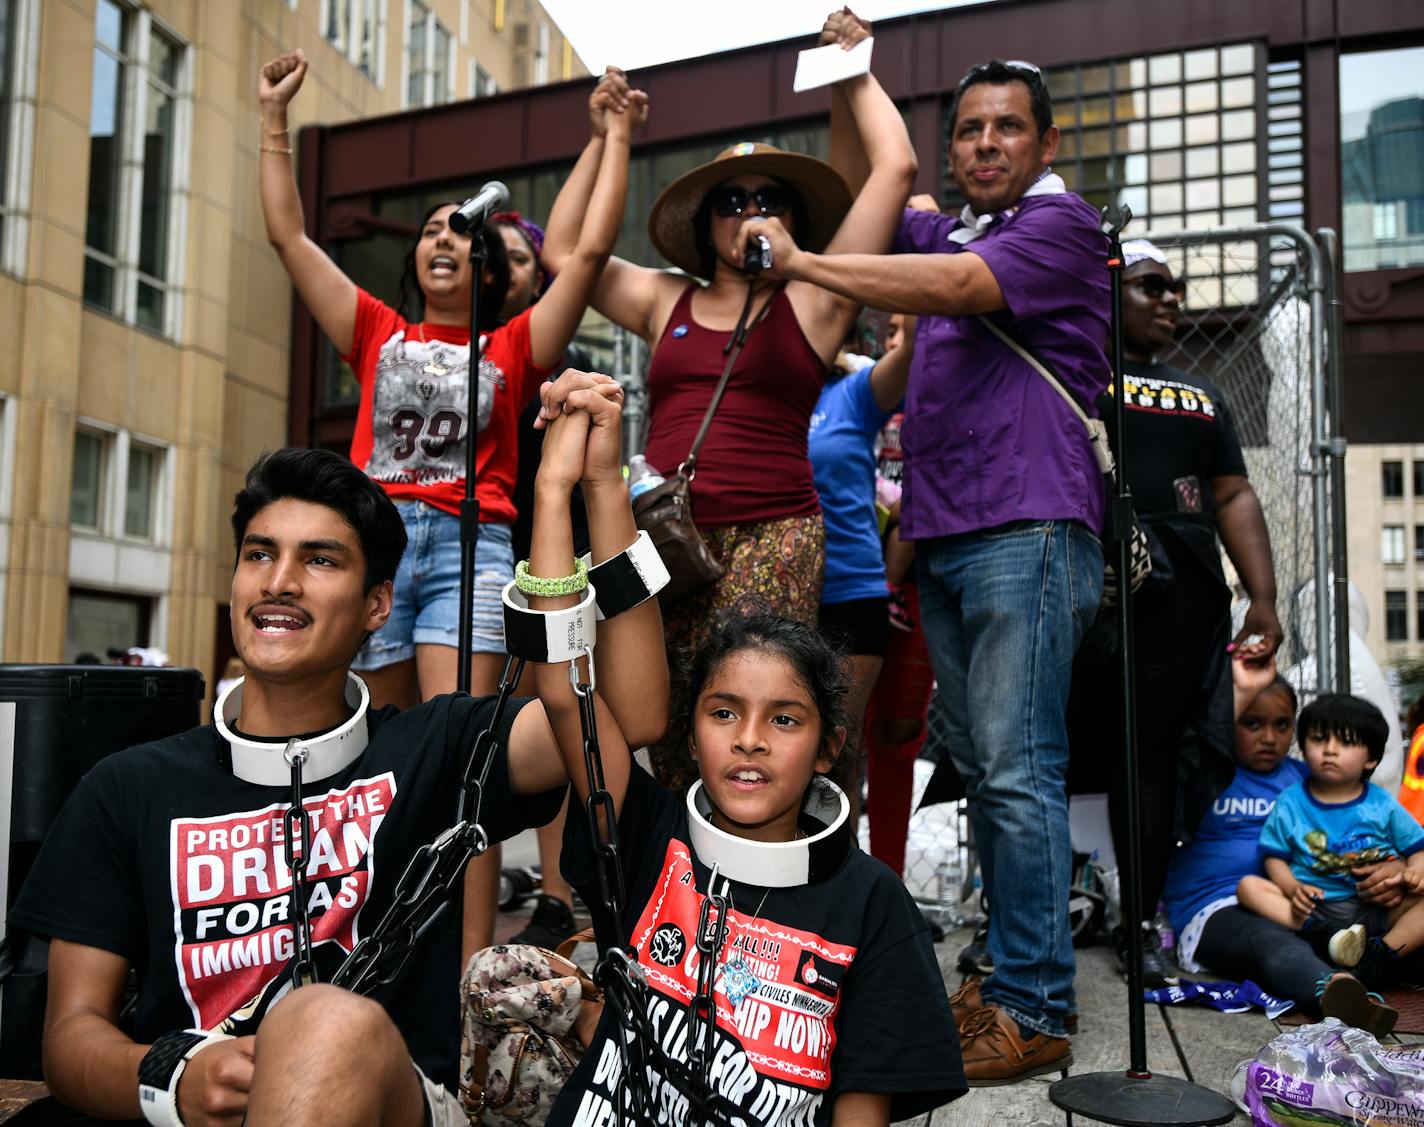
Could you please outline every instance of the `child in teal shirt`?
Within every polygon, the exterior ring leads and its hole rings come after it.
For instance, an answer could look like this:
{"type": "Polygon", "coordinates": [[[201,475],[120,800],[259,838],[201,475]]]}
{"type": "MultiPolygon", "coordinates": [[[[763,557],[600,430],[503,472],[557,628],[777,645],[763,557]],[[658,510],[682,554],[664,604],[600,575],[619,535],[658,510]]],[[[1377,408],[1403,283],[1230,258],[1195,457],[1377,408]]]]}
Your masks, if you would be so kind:
{"type": "Polygon", "coordinates": [[[1237,894],[1240,905],[1266,918],[1297,930],[1324,949],[1335,964],[1354,968],[1365,977],[1383,978],[1390,963],[1424,945],[1424,830],[1391,795],[1368,781],[1380,761],[1388,732],[1386,719],[1373,704],[1352,696],[1331,693],[1311,702],[1299,715],[1298,738],[1309,772],[1308,777],[1282,793],[1261,831],[1260,841],[1267,877],[1247,876],[1240,881],[1237,894]],[[1400,904],[1388,909],[1359,900],[1352,872],[1356,868],[1396,857],[1406,861],[1399,880],[1406,894],[1400,904]]]}

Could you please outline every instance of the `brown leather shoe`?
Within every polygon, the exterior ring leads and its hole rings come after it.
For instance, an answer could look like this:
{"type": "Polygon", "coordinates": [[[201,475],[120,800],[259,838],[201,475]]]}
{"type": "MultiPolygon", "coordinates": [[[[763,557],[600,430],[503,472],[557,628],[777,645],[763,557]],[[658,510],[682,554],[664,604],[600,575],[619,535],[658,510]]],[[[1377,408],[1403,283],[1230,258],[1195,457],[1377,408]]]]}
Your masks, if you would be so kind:
{"type": "Polygon", "coordinates": [[[989,1003],[970,1013],[959,1030],[965,1077],[970,1087],[1005,1085],[1046,1073],[1064,1071],[1072,1062],[1071,1044],[1066,1037],[1053,1037],[1037,1033],[1026,1039],[1021,1036],[1016,1021],[999,1006],[989,1003]]]}
{"type": "MultiPolygon", "coordinates": [[[[962,1028],[965,1021],[971,1012],[985,1004],[980,991],[983,978],[977,975],[967,975],[961,985],[949,998],[952,1012],[957,1028],[962,1028]]],[[[1076,1013],[1065,1016],[1065,1031],[1070,1037],[1078,1033],[1078,1017],[1076,1013]]]]}
{"type": "Polygon", "coordinates": [[[973,1011],[982,1007],[984,1003],[980,991],[982,976],[970,975],[965,977],[961,985],[949,998],[952,1014],[957,1028],[962,1029],[966,1020],[973,1011]]]}

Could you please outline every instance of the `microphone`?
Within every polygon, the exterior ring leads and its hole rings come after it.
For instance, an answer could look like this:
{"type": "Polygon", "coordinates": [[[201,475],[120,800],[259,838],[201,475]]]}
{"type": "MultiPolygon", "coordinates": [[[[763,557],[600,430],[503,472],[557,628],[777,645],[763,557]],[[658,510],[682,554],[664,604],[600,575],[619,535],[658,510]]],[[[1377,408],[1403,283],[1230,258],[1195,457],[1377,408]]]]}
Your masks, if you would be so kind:
{"type": "Polygon", "coordinates": [[[763,270],[770,269],[773,264],[773,254],[770,242],[764,235],[754,234],[749,237],[744,256],[743,271],[753,275],[760,274],[763,270]]]}
{"type": "Polygon", "coordinates": [[[449,226],[456,234],[465,235],[485,221],[489,215],[507,206],[509,199],[509,191],[505,184],[499,181],[490,181],[484,185],[476,195],[466,200],[449,218],[449,226]]]}

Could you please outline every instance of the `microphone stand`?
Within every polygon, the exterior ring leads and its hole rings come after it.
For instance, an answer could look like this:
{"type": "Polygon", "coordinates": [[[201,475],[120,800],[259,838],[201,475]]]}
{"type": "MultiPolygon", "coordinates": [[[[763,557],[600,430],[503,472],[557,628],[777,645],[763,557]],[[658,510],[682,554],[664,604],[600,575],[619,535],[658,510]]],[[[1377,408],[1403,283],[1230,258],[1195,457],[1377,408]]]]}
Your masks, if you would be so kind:
{"type": "Polygon", "coordinates": [[[1122,736],[1127,802],[1128,852],[1122,864],[1123,926],[1127,929],[1129,1065],[1125,1072],[1110,1071],[1069,1076],[1050,1085],[1050,1102],[1064,1110],[1070,1127],[1075,1112],[1098,1122],[1134,1126],[1192,1127],[1225,1123],[1234,1118],[1236,1107],[1228,1097],[1178,1078],[1153,1074],[1146,1065],[1145,1006],[1142,977],[1140,806],[1130,572],[1131,497],[1124,458],[1125,416],[1123,385],[1122,290],[1123,261],[1120,235],[1132,215],[1127,206],[1103,208],[1102,231],[1110,238],[1109,269],[1111,301],[1111,360],[1115,430],[1113,452],[1116,469],[1113,494],[1109,497],[1108,546],[1114,553],[1119,590],[1117,617],[1120,667],[1122,736]]]}
{"type": "Polygon", "coordinates": [[[479,534],[479,503],[476,492],[476,462],[479,409],[481,349],[479,315],[485,257],[482,234],[486,219],[482,218],[469,230],[470,244],[471,288],[468,381],[467,389],[465,489],[460,508],[460,604],[457,631],[457,692],[468,694],[471,688],[470,641],[473,629],[473,604],[476,550],[479,534]]]}

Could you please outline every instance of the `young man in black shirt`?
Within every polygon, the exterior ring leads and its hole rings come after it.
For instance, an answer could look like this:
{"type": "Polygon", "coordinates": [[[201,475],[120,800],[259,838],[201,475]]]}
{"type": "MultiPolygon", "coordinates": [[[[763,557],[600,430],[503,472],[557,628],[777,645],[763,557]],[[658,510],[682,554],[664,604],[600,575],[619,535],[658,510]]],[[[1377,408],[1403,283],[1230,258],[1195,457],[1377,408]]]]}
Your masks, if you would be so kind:
{"type": "MultiPolygon", "coordinates": [[[[459,911],[446,911],[394,984],[365,998],[325,984],[291,989],[293,965],[308,944],[316,979],[324,982],[383,915],[409,859],[453,822],[464,766],[476,736],[492,723],[494,697],[443,696],[405,712],[368,710],[365,686],[347,670],[356,651],[389,615],[393,577],[406,542],[400,518],[385,495],[348,461],[323,451],[283,449],[254,464],[232,515],[237,552],[231,598],[233,638],[248,675],[219,702],[214,724],[110,756],[85,777],[59,817],[11,916],[12,924],[52,940],[44,1053],[46,1078],[58,1099],[91,1116],[166,1124],[466,1123],[453,1092],[458,1055],[459,911]],[[295,758],[303,759],[299,779],[310,839],[294,854],[286,840],[295,758]],[[120,1028],[120,1005],[131,966],[139,972],[132,1024],[120,1028]],[[292,886],[306,886],[307,924],[292,886]]],[[[566,774],[540,702],[515,700],[504,710],[479,820],[493,842],[554,817],[563,798],[566,774]]],[[[648,726],[666,715],[666,674],[657,601],[650,599],[599,625],[599,693],[622,725],[648,742],[662,735],[648,726]]],[[[625,553],[637,536],[618,462],[619,400],[611,380],[549,426],[586,453],[583,481],[595,564],[625,553]]],[[[608,380],[570,372],[581,384],[608,380]]]]}

